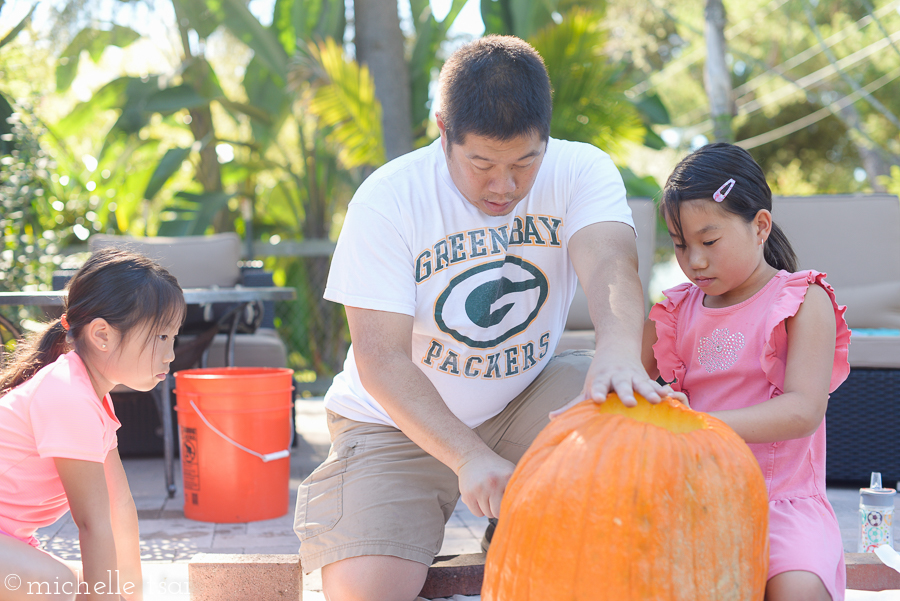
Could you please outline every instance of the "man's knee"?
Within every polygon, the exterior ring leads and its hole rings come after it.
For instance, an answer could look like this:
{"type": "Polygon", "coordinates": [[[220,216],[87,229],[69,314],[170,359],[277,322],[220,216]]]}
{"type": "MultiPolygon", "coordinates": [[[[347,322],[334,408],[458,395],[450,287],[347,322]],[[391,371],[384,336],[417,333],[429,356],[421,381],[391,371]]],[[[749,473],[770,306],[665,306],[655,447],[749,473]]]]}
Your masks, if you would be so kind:
{"type": "Polygon", "coordinates": [[[418,562],[391,556],[372,555],[350,558],[326,565],[322,569],[323,590],[328,601],[414,601],[423,587],[427,574],[428,566],[418,562]]]}

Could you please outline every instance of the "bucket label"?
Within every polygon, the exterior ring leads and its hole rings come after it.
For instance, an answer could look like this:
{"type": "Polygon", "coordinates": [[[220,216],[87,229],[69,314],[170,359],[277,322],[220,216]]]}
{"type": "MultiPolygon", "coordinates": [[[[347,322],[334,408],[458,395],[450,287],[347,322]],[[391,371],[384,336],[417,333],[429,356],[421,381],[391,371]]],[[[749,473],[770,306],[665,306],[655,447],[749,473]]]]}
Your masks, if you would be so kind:
{"type": "Polygon", "coordinates": [[[185,490],[200,491],[197,433],[196,428],[190,428],[182,427],[182,469],[184,486],[185,490]]]}

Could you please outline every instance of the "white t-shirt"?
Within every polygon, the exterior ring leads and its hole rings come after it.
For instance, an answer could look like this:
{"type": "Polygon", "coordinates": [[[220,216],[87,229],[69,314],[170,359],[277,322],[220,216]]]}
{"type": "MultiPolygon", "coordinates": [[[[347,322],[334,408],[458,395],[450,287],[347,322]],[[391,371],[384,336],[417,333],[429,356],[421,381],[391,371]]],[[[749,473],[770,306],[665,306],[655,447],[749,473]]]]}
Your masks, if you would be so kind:
{"type": "MultiPolygon", "coordinates": [[[[336,248],[324,295],[326,299],[353,307],[413,315],[412,359],[431,381],[451,411],[465,424],[474,428],[497,414],[531,383],[549,361],[561,335],[578,280],[568,254],[568,242],[577,230],[600,221],[619,221],[634,227],[621,178],[610,157],[592,145],[550,139],[532,190],[507,216],[488,216],[463,198],[451,178],[440,141],[394,160],[376,171],[361,185],[351,201],[336,248]]],[[[355,421],[396,425],[382,406],[361,385],[351,345],[342,372],[336,376],[324,399],[326,408],[355,421]]]]}

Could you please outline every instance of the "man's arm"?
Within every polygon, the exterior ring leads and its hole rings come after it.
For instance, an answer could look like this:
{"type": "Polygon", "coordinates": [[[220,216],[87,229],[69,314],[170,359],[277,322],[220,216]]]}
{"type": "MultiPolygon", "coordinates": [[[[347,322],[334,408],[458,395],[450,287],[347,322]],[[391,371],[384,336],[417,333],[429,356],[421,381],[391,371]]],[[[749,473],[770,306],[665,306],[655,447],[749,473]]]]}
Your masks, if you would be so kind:
{"type": "Polygon", "coordinates": [[[577,402],[590,398],[601,401],[611,392],[616,392],[625,405],[635,405],[634,392],[639,393],[653,404],[672,392],[668,386],[661,386],[649,377],[641,361],[642,335],[644,320],[644,309],[642,289],[637,270],[638,262],[634,230],[626,224],[617,222],[601,222],[583,228],[573,235],[569,244],[569,252],[573,265],[588,299],[590,314],[595,327],[596,343],[594,359],[588,372],[582,394],[562,409],[551,414],[557,415],[577,402]]]}
{"type": "Polygon", "coordinates": [[[349,307],[346,310],[354,354],[361,381],[366,390],[381,404],[401,430],[417,445],[453,470],[458,476],[462,499],[476,516],[498,517],[501,497],[515,466],[490,450],[476,433],[453,414],[425,374],[412,362],[411,353],[413,318],[403,314],[349,307]]]}

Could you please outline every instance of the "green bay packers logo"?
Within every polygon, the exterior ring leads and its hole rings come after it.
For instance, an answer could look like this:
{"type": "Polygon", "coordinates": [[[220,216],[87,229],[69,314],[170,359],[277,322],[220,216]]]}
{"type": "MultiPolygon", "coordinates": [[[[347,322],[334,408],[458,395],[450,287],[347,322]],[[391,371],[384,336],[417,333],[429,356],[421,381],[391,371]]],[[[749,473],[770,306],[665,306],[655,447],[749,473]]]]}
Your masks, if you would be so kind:
{"type": "Polygon", "coordinates": [[[508,256],[503,260],[492,261],[475,266],[454,277],[436,301],[434,313],[436,324],[444,332],[472,348],[491,348],[525,330],[537,316],[548,295],[548,279],[535,265],[514,256],[508,256]]]}

